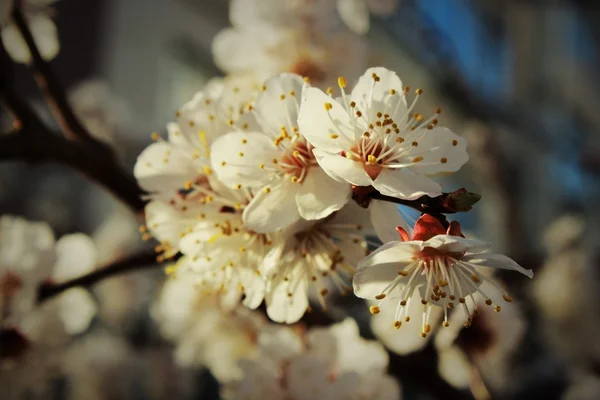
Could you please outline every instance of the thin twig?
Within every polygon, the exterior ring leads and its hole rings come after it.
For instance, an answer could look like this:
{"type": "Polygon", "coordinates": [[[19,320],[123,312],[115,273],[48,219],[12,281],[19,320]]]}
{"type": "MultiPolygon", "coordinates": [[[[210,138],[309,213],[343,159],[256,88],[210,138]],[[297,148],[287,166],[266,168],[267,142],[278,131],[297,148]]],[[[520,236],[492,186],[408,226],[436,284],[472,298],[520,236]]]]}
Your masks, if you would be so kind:
{"type": "Polygon", "coordinates": [[[60,163],[69,166],[86,175],[106,188],[135,211],[139,212],[143,210],[145,204],[141,197],[144,193],[139,187],[133,177],[120,167],[114,159],[107,158],[105,153],[98,152],[95,144],[86,142],[69,140],[49,130],[30,107],[15,93],[13,89],[2,82],[0,86],[0,92],[8,105],[18,119],[21,128],[18,132],[0,135],[0,161],[26,161],[31,163],[50,162],[60,163]]]}
{"type": "Polygon", "coordinates": [[[22,11],[22,1],[15,0],[13,5],[12,18],[28,47],[32,60],[32,66],[37,83],[44,94],[53,113],[62,130],[71,138],[77,138],[94,143],[98,150],[104,152],[106,156],[114,158],[114,154],[108,145],[93,137],[86,128],[79,120],[73,111],[68,101],[65,93],[49,65],[43,58],[36,44],[33,36],[22,11]]]}
{"type": "Polygon", "coordinates": [[[89,287],[107,278],[137,270],[155,268],[160,265],[156,260],[156,253],[152,250],[146,250],[128,257],[107,266],[71,280],[59,284],[45,283],[38,288],[37,302],[41,303],[69,289],[77,287],[89,287]]]}

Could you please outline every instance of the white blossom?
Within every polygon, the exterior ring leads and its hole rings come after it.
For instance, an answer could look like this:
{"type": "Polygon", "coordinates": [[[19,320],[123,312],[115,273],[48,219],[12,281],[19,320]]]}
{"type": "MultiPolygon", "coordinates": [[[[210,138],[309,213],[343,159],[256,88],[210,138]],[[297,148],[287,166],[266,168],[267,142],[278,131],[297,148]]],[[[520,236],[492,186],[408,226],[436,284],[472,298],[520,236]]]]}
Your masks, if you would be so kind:
{"type": "MultiPolygon", "coordinates": [[[[398,228],[402,241],[388,242],[361,261],[353,280],[355,294],[359,297],[378,301],[377,305],[371,306],[371,313],[378,314],[381,306],[395,306],[394,319],[390,323],[399,328],[406,319],[413,295],[418,292],[423,307],[421,326],[421,336],[425,338],[431,330],[430,320],[432,306],[440,306],[444,311],[444,326],[448,325],[448,309],[463,308],[465,314],[465,324],[469,325],[474,315],[478,314],[477,307],[469,307],[466,300],[476,295],[482,296],[486,305],[491,306],[495,303],[486,291],[482,290],[482,282],[492,282],[478,271],[479,266],[517,271],[529,277],[533,276],[532,271],[524,269],[509,258],[503,255],[481,252],[489,247],[487,243],[463,237],[458,223],[453,221],[446,230],[438,219],[425,213],[417,222],[411,239],[404,229],[398,228]]],[[[498,286],[493,286],[502,294],[505,301],[511,302],[512,298],[498,286]]],[[[499,312],[501,308],[496,302],[494,309],[499,312]]]]}
{"type": "Polygon", "coordinates": [[[269,326],[262,330],[258,338],[258,353],[255,357],[244,360],[240,363],[244,373],[243,378],[224,386],[221,393],[225,399],[287,399],[291,398],[299,400],[318,399],[400,399],[400,389],[397,381],[384,374],[388,361],[387,354],[378,343],[360,338],[357,325],[351,318],[327,328],[314,329],[308,332],[305,338],[291,328],[275,326],[269,326]]]}
{"type": "Polygon", "coordinates": [[[441,188],[428,175],[457,171],[468,159],[465,141],[446,128],[438,127],[437,114],[426,120],[413,110],[422,91],[417,89],[417,97],[411,105],[407,106],[402,83],[395,73],[384,68],[369,68],[361,78],[348,97],[345,92],[346,80],[340,77],[339,84],[343,96],[338,102],[317,88],[307,88],[304,92],[298,123],[301,131],[314,148],[313,152],[322,168],[336,180],[359,186],[372,186],[382,194],[411,200],[425,195],[436,196],[441,194],[441,188]]]}
{"type": "Polygon", "coordinates": [[[348,32],[337,29],[335,3],[330,0],[293,0],[289,1],[267,0],[236,0],[231,3],[230,18],[233,26],[223,29],[213,40],[213,54],[216,64],[228,74],[252,74],[263,80],[282,72],[291,72],[309,78],[314,85],[331,84],[340,73],[353,77],[357,76],[363,68],[366,52],[365,44],[358,38],[348,32]],[[349,63],[345,61],[350,58],[355,61],[349,63]]]}
{"type": "Polygon", "coordinates": [[[264,275],[268,283],[266,297],[267,313],[273,321],[291,323],[298,321],[309,307],[309,296],[315,296],[322,307],[326,308],[325,296],[333,289],[345,294],[350,290],[349,282],[358,262],[366,253],[367,245],[363,235],[363,226],[356,222],[364,220],[360,215],[361,210],[355,205],[350,204],[329,217],[319,221],[302,221],[284,231],[280,240],[274,244],[273,263],[264,265],[264,275]]]}
{"type": "Polygon", "coordinates": [[[203,287],[199,285],[197,276],[191,271],[178,267],[176,272],[165,282],[159,298],[152,308],[152,315],[157,322],[164,336],[176,343],[175,358],[178,363],[185,366],[196,365],[206,366],[220,382],[226,382],[242,377],[242,371],[236,363],[242,358],[255,355],[257,331],[265,321],[260,315],[242,307],[223,308],[218,290],[210,293],[203,287]]]}
{"type": "Polygon", "coordinates": [[[80,288],[71,288],[40,306],[36,305],[39,286],[50,285],[74,278],[91,271],[96,266],[96,249],[90,238],[82,234],[74,234],[66,235],[56,242],[49,226],[44,223],[29,222],[19,217],[3,216],[0,220],[0,302],[2,306],[2,315],[0,319],[0,327],[17,328],[29,338],[35,340],[50,340],[53,333],[73,335],[85,331],[97,312],[96,304],[89,292],[80,288]]]}
{"type": "MultiPolygon", "coordinates": [[[[51,6],[57,0],[24,0],[22,6],[26,22],[28,25],[36,45],[43,59],[50,62],[58,53],[60,48],[57,29],[51,17],[53,12],[51,6]]],[[[0,35],[4,46],[7,52],[15,62],[24,63],[31,63],[31,55],[25,41],[16,25],[10,16],[11,1],[7,0],[0,7],[0,35]]]]}
{"type": "Polygon", "coordinates": [[[350,197],[350,185],[333,180],[319,167],[312,152],[312,148],[298,129],[297,122],[304,82],[300,76],[292,74],[281,74],[268,80],[262,88],[262,92],[257,98],[252,113],[258,124],[257,131],[242,131],[228,134],[216,140],[211,149],[212,165],[220,180],[232,187],[241,189],[246,186],[256,190],[256,195],[244,210],[244,222],[248,228],[260,232],[271,232],[289,226],[300,219],[315,220],[326,217],[346,204],[350,197]]]}

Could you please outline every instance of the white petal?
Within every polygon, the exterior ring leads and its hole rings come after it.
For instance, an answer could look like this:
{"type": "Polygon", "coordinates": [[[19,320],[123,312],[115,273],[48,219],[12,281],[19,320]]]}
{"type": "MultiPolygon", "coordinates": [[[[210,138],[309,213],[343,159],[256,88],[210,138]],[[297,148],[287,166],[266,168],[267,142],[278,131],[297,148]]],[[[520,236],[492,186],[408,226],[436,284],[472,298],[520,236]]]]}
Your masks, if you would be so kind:
{"type": "Polygon", "coordinates": [[[285,326],[279,326],[271,324],[264,327],[261,331],[258,338],[258,343],[260,354],[275,364],[280,364],[285,360],[287,360],[302,353],[304,347],[301,339],[293,329],[285,326]]]}
{"type": "Polygon", "coordinates": [[[474,264],[485,267],[517,271],[531,278],[533,277],[533,271],[522,267],[509,257],[500,254],[485,253],[466,255],[461,258],[461,261],[472,264],[474,264]]]}
{"type": "MultiPolygon", "coordinates": [[[[53,21],[43,14],[38,14],[27,19],[33,37],[43,59],[47,61],[51,60],[58,54],[59,46],[56,27],[53,21]]],[[[3,27],[1,33],[4,46],[8,53],[14,61],[22,63],[31,63],[31,55],[25,41],[22,37],[15,24],[10,24],[3,27]]]]}
{"type": "Polygon", "coordinates": [[[329,176],[339,181],[344,181],[359,186],[370,186],[373,182],[366,172],[362,163],[357,161],[352,160],[337,154],[330,154],[315,148],[313,152],[319,164],[329,176]]]}
{"type": "Polygon", "coordinates": [[[305,85],[303,78],[298,75],[289,73],[282,73],[271,78],[266,81],[261,92],[257,97],[254,108],[254,113],[257,114],[257,119],[266,134],[270,134],[274,138],[281,134],[281,128],[285,127],[290,136],[294,134],[294,128],[298,128],[298,112],[302,95],[303,86],[305,85]]]}
{"type": "Polygon", "coordinates": [[[363,35],[367,33],[369,29],[369,17],[370,19],[369,11],[367,7],[366,0],[337,0],[338,13],[345,24],[355,33],[359,35],[363,35]]]}
{"type": "Polygon", "coordinates": [[[60,48],[57,29],[53,21],[47,16],[43,14],[40,14],[28,19],[29,26],[35,42],[39,50],[42,57],[45,61],[51,61],[58,53],[60,48]]]}
{"type": "Polygon", "coordinates": [[[264,54],[261,43],[257,41],[253,35],[249,35],[243,31],[233,28],[224,28],[213,38],[212,49],[214,60],[217,66],[224,71],[230,73],[248,70],[261,65],[264,54]]]}
{"type": "Polygon", "coordinates": [[[266,296],[267,308],[267,314],[272,321],[289,324],[297,322],[304,314],[308,306],[307,285],[306,279],[300,279],[292,292],[288,291],[288,285],[283,281],[272,289],[266,296]]]}
{"type": "Polygon", "coordinates": [[[262,276],[254,270],[250,268],[243,268],[239,273],[241,276],[241,280],[244,286],[244,292],[245,296],[243,302],[245,306],[251,309],[256,309],[262,302],[264,298],[266,289],[265,282],[262,276]]]}
{"type": "Polygon", "coordinates": [[[97,307],[93,298],[89,292],[80,288],[72,288],[60,295],[58,299],[60,305],[59,314],[64,324],[66,332],[72,335],[81,333],[87,329],[97,312],[97,307]]]}
{"type": "Polygon", "coordinates": [[[283,179],[273,184],[259,190],[257,194],[245,208],[243,214],[243,218],[244,222],[249,229],[262,233],[269,233],[289,226],[300,218],[295,198],[298,189],[298,185],[283,179]]]}
{"type": "Polygon", "coordinates": [[[399,226],[403,228],[408,232],[410,229],[407,223],[402,216],[396,203],[374,200],[370,204],[369,208],[371,219],[376,234],[383,243],[393,241],[397,241],[399,237],[396,227],[399,226]]]}
{"type": "Polygon", "coordinates": [[[466,389],[471,385],[473,378],[472,373],[473,367],[464,353],[456,346],[452,346],[438,353],[439,357],[438,364],[438,371],[441,377],[451,385],[459,389],[466,389]]]}
{"type": "Polygon", "coordinates": [[[296,201],[300,215],[305,219],[312,220],[321,219],[342,208],[349,200],[351,196],[351,188],[349,183],[340,183],[332,179],[319,167],[311,167],[306,177],[302,183],[299,191],[296,197],[296,201]]]}
{"type": "Polygon", "coordinates": [[[415,130],[411,136],[406,138],[408,142],[418,139],[419,146],[411,148],[407,155],[411,159],[417,156],[422,156],[423,160],[409,168],[414,172],[420,174],[433,174],[447,172],[454,172],[458,170],[468,161],[469,157],[466,150],[467,144],[466,140],[457,135],[448,129],[443,127],[435,127],[430,130],[415,130]]]}
{"type": "Polygon", "coordinates": [[[442,194],[441,186],[429,178],[424,176],[412,175],[407,171],[400,169],[393,170],[389,169],[383,169],[376,179],[374,180],[373,185],[381,194],[408,200],[414,200],[424,195],[428,195],[433,197],[442,194]]]}
{"type": "Polygon", "coordinates": [[[165,192],[177,190],[183,187],[188,180],[193,181],[200,175],[194,166],[191,157],[166,142],[152,143],[139,155],[134,168],[134,174],[140,185],[144,189],[151,192],[165,192]]]}
{"type": "Polygon", "coordinates": [[[376,120],[375,113],[377,112],[387,113],[399,125],[405,121],[401,118],[406,115],[407,107],[402,82],[395,72],[382,67],[374,67],[367,70],[361,77],[358,82],[352,90],[351,99],[357,103],[355,110],[359,110],[371,120],[376,120]],[[379,78],[378,82],[374,81],[373,74],[376,74],[379,78]],[[393,90],[394,94],[389,93],[393,90]]]}
{"type": "Polygon", "coordinates": [[[350,142],[354,142],[354,130],[351,124],[350,117],[342,105],[324,93],[320,89],[309,87],[304,90],[303,97],[298,120],[300,131],[310,143],[317,148],[333,153],[338,153],[348,147],[350,142]],[[326,111],[325,104],[327,103],[331,104],[332,108],[326,111]],[[339,135],[335,140],[329,135],[339,135]]]}
{"type": "Polygon", "coordinates": [[[388,284],[398,277],[398,270],[402,268],[397,264],[383,264],[368,268],[360,269],[357,271],[353,277],[353,286],[354,294],[358,297],[366,299],[374,299],[376,296],[381,294],[388,284]]]}
{"type": "Polygon", "coordinates": [[[71,279],[79,276],[91,271],[96,266],[97,253],[95,245],[91,238],[84,234],[81,233],[77,234],[64,235],[56,244],[57,259],[52,276],[56,280],[61,281],[71,279]]]}
{"type": "MultiPolygon", "coordinates": [[[[421,329],[421,318],[415,318],[408,322],[402,321],[402,326],[398,329],[393,325],[395,317],[397,302],[387,301],[380,305],[380,313],[371,317],[371,328],[376,337],[388,348],[397,354],[404,355],[420,350],[427,345],[433,335],[429,335],[425,338],[420,337],[421,329]]],[[[423,310],[420,294],[416,291],[409,302],[407,315],[415,316],[421,314],[423,310]]],[[[431,309],[430,324],[434,327],[438,324],[442,314],[442,310],[436,306],[431,309]]]]}
{"type": "Polygon", "coordinates": [[[395,263],[399,265],[402,264],[410,263],[417,252],[423,249],[423,242],[417,241],[404,242],[396,241],[385,243],[385,244],[374,251],[368,256],[363,259],[358,265],[359,269],[371,267],[383,264],[395,263]]]}
{"type": "Polygon", "coordinates": [[[234,187],[239,184],[251,187],[262,187],[272,178],[272,173],[267,170],[273,167],[273,159],[278,159],[280,155],[272,140],[262,133],[252,132],[245,133],[239,132],[233,132],[221,137],[214,142],[211,149],[212,166],[220,180],[227,185],[234,187]],[[261,164],[265,164],[268,168],[261,168],[261,164]]]}
{"type": "Polygon", "coordinates": [[[459,236],[447,235],[438,235],[424,242],[423,246],[435,248],[447,252],[455,252],[460,253],[465,252],[477,252],[482,251],[490,247],[490,243],[479,241],[479,240],[463,238],[459,236]]]}

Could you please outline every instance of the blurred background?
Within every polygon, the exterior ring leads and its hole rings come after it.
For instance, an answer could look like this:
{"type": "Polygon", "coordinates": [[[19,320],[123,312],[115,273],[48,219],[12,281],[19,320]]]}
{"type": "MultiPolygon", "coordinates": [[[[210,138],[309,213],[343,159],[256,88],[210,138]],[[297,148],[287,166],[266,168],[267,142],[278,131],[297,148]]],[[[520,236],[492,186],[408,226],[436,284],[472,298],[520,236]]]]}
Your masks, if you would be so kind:
{"type": "MultiPolygon", "coordinates": [[[[346,61],[396,70],[406,85],[424,88],[423,113],[442,107],[441,123],[469,139],[470,162],[458,174],[443,179],[445,189],[465,187],[483,196],[472,212],[459,216],[466,232],[493,243],[495,251],[506,254],[537,273],[533,281],[501,275],[522,308],[523,336],[510,352],[509,367],[501,380],[486,386],[492,399],[600,399],[600,281],[598,276],[600,227],[600,73],[600,4],[590,0],[401,0],[392,15],[372,16],[370,30],[364,38],[368,50],[366,59],[346,61]]],[[[114,146],[122,163],[130,169],[155,130],[161,132],[176,110],[210,79],[221,74],[212,57],[212,38],[229,24],[227,0],[60,0],[52,6],[62,48],[51,64],[78,112],[95,135],[114,146]]],[[[89,332],[64,345],[68,360],[44,357],[51,366],[36,364],[44,372],[16,398],[179,399],[218,399],[218,384],[206,368],[177,365],[172,355],[172,344],[162,339],[148,309],[162,283],[161,270],[138,272],[104,281],[93,289],[102,311],[89,332]],[[85,383],[73,389],[72,376],[85,383]]],[[[102,189],[69,168],[51,165],[31,166],[20,163],[0,164],[0,214],[15,214],[50,223],[57,236],[75,231],[90,234],[107,259],[142,248],[137,217],[102,189]]],[[[16,87],[30,100],[51,125],[52,121],[28,67],[20,66],[12,70],[16,87]]],[[[409,382],[402,382],[406,399],[438,398],[409,382]]],[[[367,316],[358,316],[369,336],[367,316]]],[[[472,388],[460,388],[469,396],[478,397],[472,388]]]]}

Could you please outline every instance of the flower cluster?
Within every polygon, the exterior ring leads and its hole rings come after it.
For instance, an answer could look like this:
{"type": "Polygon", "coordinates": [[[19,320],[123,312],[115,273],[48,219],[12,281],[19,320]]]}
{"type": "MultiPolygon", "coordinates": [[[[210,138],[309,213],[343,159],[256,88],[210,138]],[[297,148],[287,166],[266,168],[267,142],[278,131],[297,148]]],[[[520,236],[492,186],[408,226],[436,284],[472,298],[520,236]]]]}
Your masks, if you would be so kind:
{"type": "Polygon", "coordinates": [[[29,340],[53,340],[55,335],[77,334],[86,330],[97,311],[96,304],[89,292],[81,288],[73,288],[66,291],[39,309],[35,308],[39,287],[70,279],[92,270],[96,264],[96,249],[91,239],[84,234],[74,234],[66,235],[56,241],[50,227],[44,223],[30,222],[18,217],[4,216],[0,218],[0,334],[5,338],[9,336],[15,339],[6,343],[13,343],[15,349],[11,349],[12,345],[7,345],[4,355],[18,352],[19,343],[24,344],[29,340]],[[48,331],[51,325],[59,330],[48,331]]]}
{"type": "Polygon", "coordinates": [[[224,386],[223,393],[225,399],[338,399],[342,400],[365,399],[400,399],[400,388],[396,381],[384,373],[388,363],[388,355],[380,344],[360,338],[357,325],[351,318],[327,328],[315,328],[303,334],[288,327],[269,326],[262,331],[258,337],[258,347],[256,356],[239,361],[244,373],[243,379],[236,380],[224,386]]]}

